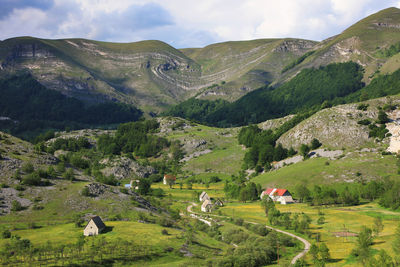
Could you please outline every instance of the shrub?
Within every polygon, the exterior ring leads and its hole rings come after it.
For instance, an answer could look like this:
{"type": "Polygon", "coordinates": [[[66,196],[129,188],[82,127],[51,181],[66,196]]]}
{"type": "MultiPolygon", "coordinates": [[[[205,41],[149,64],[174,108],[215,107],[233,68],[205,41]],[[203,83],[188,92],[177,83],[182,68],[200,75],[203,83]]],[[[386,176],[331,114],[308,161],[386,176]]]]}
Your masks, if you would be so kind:
{"type": "Polygon", "coordinates": [[[163,189],[159,188],[156,188],[152,190],[152,195],[156,197],[164,197],[165,195],[165,193],[163,189]]]}
{"type": "Polygon", "coordinates": [[[120,187],[120,192],[124,194],[128,194],[129,192],[127,188],[123,187],[121,189],[120,187]]]}
{"type": "Polygon", "coordinates": [[[34,168],[32,164],[33,163],[27,162],[26,163],[22,165],[22,171],[29,174],[30,172],[31,174],[34,170],[34,168]]]}
{"type": "Polygon", "coordinates": [[[77,155],[73,155],[70,160],[70,163],[77,168],[82,169],[86,169],[90,167],[90,162],[77,155]]]}
{"type": "Polygon", "coordinates": [[[34,204],[32,208],[34,210],[40,210],[44,209],[44,207],[40,205],[36,204],[34,204]]]}
{"type": "Polygon", "coordinates": [[[48,178],[49,176],[48,172],[47,171],[42,169],[38,169],[37,172],[39,176],[39,177],[44,178],[48,178]]]}
{"type": "Polygon", "coordinates": [[[11,232],[7,229],[5,230],[3,230],[1,234],[3,239],[6,239],[11,237],[11,232]]]}
{"type": "Polygon", "coordinates": [[[18,191],[24,191],[25,189],[22,185],[18,184],[17,185],[16,184],[14,188],[18,191]]]}
{"type": "Polygon", "coordinates": [[[74,173],[72,169],[70,168],[66,170],[63,175],[63,178],[67,180],[74,181],[75,179],[74,173]]]}
{"type": "Polygon", "coordinates": [[[234,222],[236,225],[241,226],[243,225],[244,221],[242,218],[237,218],[234,222]]]}
{"type": "Polygon", "coordinates": [[[32,185],[36,186],[41,184],[41,179],[38,173],[37,172],[33,172],[25,176],[22,180],[22,184],[27,185],[32,185]]]}
{"type": "Polygon", "coordinates": [[[91,196],[90,192],[88,187],[85,186],[81,191],[81,195],[89,197],[90,196],[91,196]]]}
{"type": "Polygon", "coordinates": [[[322,144],[320,143],[318,139],[314,138],[311,142],[311,149],[315,149],[319,148],[322,144]]]}
{"type": "Polygon", "coordinates": [[[369,105],[370,104],[359,104],[357,108],[359,110],[366,111],[368,109],[369,105]]]}
{"type": "Polygon", "coordinates": [[[111,221],[121,221],[122,219],[122,218],[121,214],[113,214],[115,215],[110,215],[108,219],[111,221]]]}
{"type": "Polygon", "coordinates": [[[13,200],[11,204],[11,211],[19,211],[23,210],[23,207],[19,201],[15,200],[13,200]]]}
{"type": "Polygon", "coordinates": [[[357,122],[357,123],[361,125],[367,125],[371,124],[371,121],[368,119],[364,119],[357,122]]]}
{"type": "Polygon", "coordinates": [[[161,232],[162,235],[169,235],[168,231],[165,229],[164,228],[161,232]]]}
{"type": "Polygon", "coordinates": [[[378,121],[380,124],[384,124],[390,121],[389,120],[389,119],[386,113],[384,112],[386,111],[380,110],[379,109],[378,116],[378,121]]]}
{"type": "Polygon", "coordinates": [[[57,164],[56,168],[57,172],[61,173],[65,172],[65,163],[61,161],[57,164]]]}

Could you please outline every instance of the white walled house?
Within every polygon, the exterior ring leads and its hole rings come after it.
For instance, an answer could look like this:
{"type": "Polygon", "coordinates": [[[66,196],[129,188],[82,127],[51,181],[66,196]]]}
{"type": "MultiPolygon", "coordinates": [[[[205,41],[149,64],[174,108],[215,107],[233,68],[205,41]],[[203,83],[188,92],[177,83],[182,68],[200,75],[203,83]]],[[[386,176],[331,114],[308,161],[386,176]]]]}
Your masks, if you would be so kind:
{"type": "Polygon", "coordinates": [[[268,188],[264,191],[263,191],[260,197],[262,199],[266,195],[275,202],[279,202],[281,204],[287,204],[294,203],[294,201],[291,194],[290,193],[287,189],[268,188]]]}
{"type": "Polygon", "coordinates": [[[168,184],[168,180],[172,181],[170,182],[174,184],[175,184],[176,180],[176,177],[172,175],[166,174],[165,174],[163,178],[163,184],[166,185],[168,184]]]}

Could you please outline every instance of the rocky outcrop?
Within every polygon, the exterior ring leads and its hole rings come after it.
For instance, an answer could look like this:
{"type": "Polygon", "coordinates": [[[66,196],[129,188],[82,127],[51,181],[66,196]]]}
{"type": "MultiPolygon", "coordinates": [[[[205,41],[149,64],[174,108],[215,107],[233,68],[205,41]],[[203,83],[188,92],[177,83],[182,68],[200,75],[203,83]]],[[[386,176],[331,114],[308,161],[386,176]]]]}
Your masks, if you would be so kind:
{"type": "Polygon", "coordinates": [[[396,97],[385,98],[383,98],[367,101],[369,105],[368,110],[362,111],[357,109],[358,104],[348,104],[322,110],[302,122],[281,136],[276,142],[288,148],[292,146],[298,148],[302,144],[309,144],[316,137],[324,146],[332,149],[351,148],[361,148],[375,139],[369,138],[369,127],[358,124],[358,121],[365,119],[376,120],[378,115],[378,106],[382,106],[387,103],[396,104],[400,104],[400,98],[396,97]]]}
{"type": "Polygon", "coordinates": [[[142,166],[137,162],[131,159],[124,157],[115,157],[111,158],[107,158],[100,161],[100,164],[106,165],[106,167],[100,171],[107,176],[114,175],[118,179],[122,179],[136,177],[145,178],[152,174],[156,173],[156,171],[153,167],[149,166],[142,166]]]}

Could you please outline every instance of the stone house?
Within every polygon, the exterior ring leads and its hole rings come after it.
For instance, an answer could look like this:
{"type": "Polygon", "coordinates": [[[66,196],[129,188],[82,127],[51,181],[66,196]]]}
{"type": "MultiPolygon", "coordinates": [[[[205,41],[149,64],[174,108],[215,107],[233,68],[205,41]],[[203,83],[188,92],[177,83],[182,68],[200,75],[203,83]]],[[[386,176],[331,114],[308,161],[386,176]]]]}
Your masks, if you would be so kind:
{"type": "Polygon", "coordinates": [[[216,206],[220,206],[220,207],[224,206],[224,204],[222,200],[218,198],[217,199],[214,204],[216,206]]]}
{"type": "Polygon", "coordinates": [[[200,194],[199,199],[199,201],[202,202],[206,200],[210,200],[210,198],[206,192],[204,191],[200,194]]]}
{"type": "Polygon", "coordinates": [[[212,211],[213,205],[211,201],[211,200],[206,199],[203,203],[201,207],[201,211],[206,212],[210,212],[212,211]]]}
{"type": "Polygon", "coordinates": [[[86,226],[83,232],[84,232],[84,236],[90,236],[97,235],[103,231],[106,227],[104,223],[100,217],[99,216],[95,216],[94,218],[93,216],[86,226]]]}

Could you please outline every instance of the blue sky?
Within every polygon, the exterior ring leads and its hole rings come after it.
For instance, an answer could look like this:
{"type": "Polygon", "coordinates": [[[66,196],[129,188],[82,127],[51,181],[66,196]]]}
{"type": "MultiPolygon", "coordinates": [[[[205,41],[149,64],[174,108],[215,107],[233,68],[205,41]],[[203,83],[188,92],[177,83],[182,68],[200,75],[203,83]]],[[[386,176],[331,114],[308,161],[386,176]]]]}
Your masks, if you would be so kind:
{"type": "Polygon", "coordinates": [[[162,40],[177,48],[192,47],[201,47],[211,43],[234,40],[244,40],[262,38],[272,38],[291,37],[318,40],[322,40],[341,32],[349,26],[366,16],[388,7],[400,7],[400,0],[215,0],[110,0],[0,0],[0,40],[20,36],[31,36],[54,39],[63,38],[85,38],[105,41],[122,42],[131,42],[152,39],[162,40]]]}

